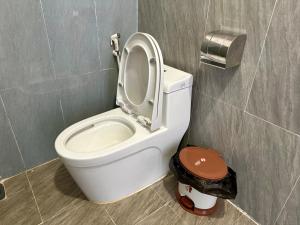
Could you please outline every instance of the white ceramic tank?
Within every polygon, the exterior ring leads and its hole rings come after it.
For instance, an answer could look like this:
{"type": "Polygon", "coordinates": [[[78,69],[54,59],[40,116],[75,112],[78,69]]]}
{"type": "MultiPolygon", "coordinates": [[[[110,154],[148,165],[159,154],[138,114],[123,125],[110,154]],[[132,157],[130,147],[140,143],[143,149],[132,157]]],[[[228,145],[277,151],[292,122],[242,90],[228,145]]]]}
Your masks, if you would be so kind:
{"type": "Polygon", "coordinates": [[[163,125],[168,128],[173,129],[171,128],[175,127],[179,128],[179,133],[185,132],[188,127],[190,119],[191,108],[192,88],[192,84],[193,80],[191,75],[182,71],[176,69],[172,67],[165,66],[164,75],[164,81],[163,104],[163,125]]]}

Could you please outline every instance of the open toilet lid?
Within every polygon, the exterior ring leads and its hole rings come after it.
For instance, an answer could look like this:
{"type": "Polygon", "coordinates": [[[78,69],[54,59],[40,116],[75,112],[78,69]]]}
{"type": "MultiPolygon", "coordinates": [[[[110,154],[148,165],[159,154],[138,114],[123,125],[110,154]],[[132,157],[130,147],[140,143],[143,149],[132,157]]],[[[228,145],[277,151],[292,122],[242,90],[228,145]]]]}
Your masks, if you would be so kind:
{"type": "Polygon", "coordinates": [[[117,103],[125,112],[137,116],[137,120],[143,125],[147,127],[152,131],[159,129],[161,125],[163,93],[163,60],[160,48],[154,38],[148,34],[137,32],[130,37],[125,44],[123,52],[121,57],[119,73],[117,93],[117,103]]]}

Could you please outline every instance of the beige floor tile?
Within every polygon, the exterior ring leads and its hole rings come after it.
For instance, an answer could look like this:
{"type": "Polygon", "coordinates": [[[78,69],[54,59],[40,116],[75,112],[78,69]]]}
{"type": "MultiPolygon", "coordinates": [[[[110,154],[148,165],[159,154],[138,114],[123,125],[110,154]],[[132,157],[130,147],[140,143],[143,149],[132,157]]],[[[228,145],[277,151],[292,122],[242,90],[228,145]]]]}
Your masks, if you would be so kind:
{"type": "Polygon", "coordinates": [[[245,215],[241,215],[239,219],[235,221],[234,225],[258,225],[246,216],[245,215]]]}
{"type": "Polygon", "coordinates": [[[7,194],[6,199],[0,201],[0,225],[36,225],[42,222],[40,217],[27,179],[25,173],[19,175],[5,181],[4,184],[7,194]]]}
{"type": "Polygon", "coordinates": [[[168,205],[166,205],[164,206],[147,217],[137,224],[138,225],[172,225],[176,224],[179,220],[180,219],[171,209],[168,205]]]}
{"type": "MultiPolygon", "coordinates": [[[[172,175],[144,190],[130,197],[115,203],[104,205],[98,205],[87,201],[60,161],[57,160],[36,168],[28,173],[42,216],[45,222],[43,225],[79,225],[83,224],[88,225],[131,225],[135,224],[142,225],[245,225],[254,225],[255,223],[241,213],[229,202],[220,200],[218,210],[214,215],[207,217],[201,217],[193,215],[183,210],[177,202],[175,196],[177,185],[176,179],[172,175]]],[[[41,222],[29,184],[25,174],[24,173],[7,180],[4,183],[7,194],[7,199],[0,201],[0,225],[17,225],[21,224],[32,225],[36,225],[41,222]]]]}
{"type": "Polygon", "coordinates": [[[41,213],[44,221],[53,216],[60,210],[68,205],[73,201],[79,198],[83,199],[85,198],[82,193],[69,174],[63,165],[60,160],[56,160],[49,163],[36,168],[28,172],[28,176],[30,181],[41,213]]]}
{"type": "Polygon", "coordinates": [[[177,179],[173,176],[175,175],[169,175],[169,176],[159,182],[153,186],[154,189],[161,198],[171,204],[175,204],[176,200],[176,196],[175,195],[177,188],[177,179]]]}
{"type": "Polygon", "coordinates": [[[86,200],[74,200],[74,201],[62,210],[55,216],[45,222],[44,225],[100,225],[114,225],[114,224],[107,214],[103,205],[99,205],[88,201],[86,200]]]}
{"type": "Polygon", "coordinates": [[[25,173],[20,173],[22,174],[17,175],[6,180],[5,180],[4,184],[7,198],[8,197],[11,197],[17,193],[24,190],[24,189],[28,189],[29,187],[28,181],[25,173]]]}
{"type": "Polygon", "coordinates": [[[131,225],[136,223],[164,205],[165,203],[156,193],[152,188],[148,188],[132,196],[123,200],[110,204],[106,205],[106,209],[116,223],[118,225],[131,225]]]}

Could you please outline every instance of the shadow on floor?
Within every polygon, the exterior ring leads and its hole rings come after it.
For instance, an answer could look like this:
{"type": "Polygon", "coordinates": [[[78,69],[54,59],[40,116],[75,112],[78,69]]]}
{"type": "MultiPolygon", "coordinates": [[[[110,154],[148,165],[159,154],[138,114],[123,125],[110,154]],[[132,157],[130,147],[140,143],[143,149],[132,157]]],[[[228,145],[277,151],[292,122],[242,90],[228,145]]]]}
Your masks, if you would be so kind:
{"type": "Polygon", "coordinates": [[[58,190],[65,195],[78,199],[87,200],[87,199],[80,189],[62,163],[58,168],[55,173],[55,177],[54,179],[55,185],[58,190]]]}

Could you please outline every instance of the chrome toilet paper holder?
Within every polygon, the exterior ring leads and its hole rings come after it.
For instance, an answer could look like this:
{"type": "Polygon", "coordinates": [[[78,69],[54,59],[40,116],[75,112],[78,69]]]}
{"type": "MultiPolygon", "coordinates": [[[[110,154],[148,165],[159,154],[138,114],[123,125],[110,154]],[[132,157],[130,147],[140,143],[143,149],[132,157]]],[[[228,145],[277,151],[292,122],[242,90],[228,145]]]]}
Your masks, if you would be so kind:
{"type": "Polygon", "coordinates": [[[244,49],[245,43],[247,38],[246,34],[240,34],[232,32],[224,31],[215,31],[208,33],[205,37],[203,42],[201,46],[201,54],[200,61],[205,64],[209,65],[223,69],[231,68],[240,65],[244,49]]]}

